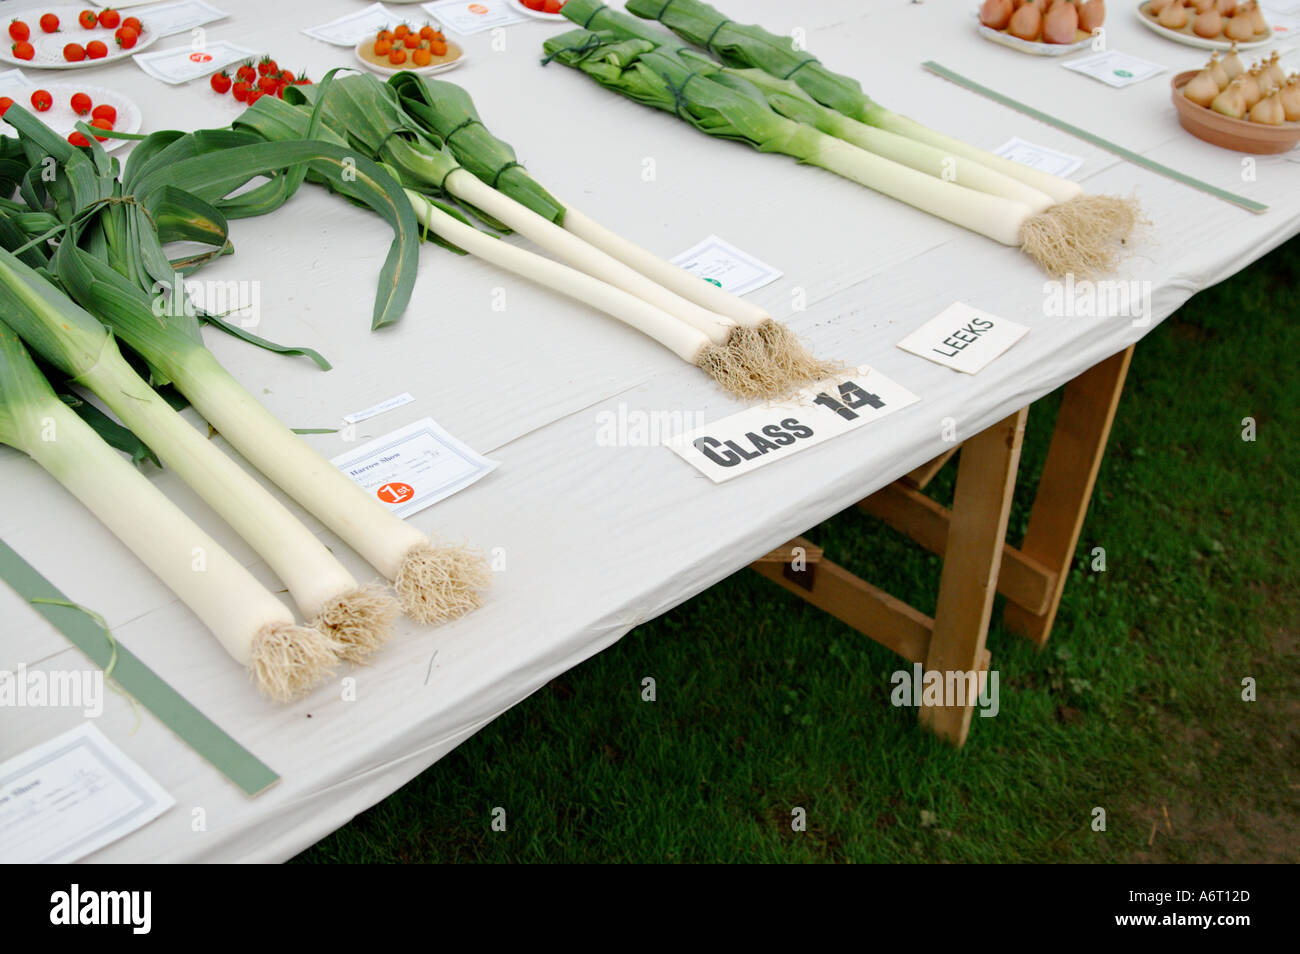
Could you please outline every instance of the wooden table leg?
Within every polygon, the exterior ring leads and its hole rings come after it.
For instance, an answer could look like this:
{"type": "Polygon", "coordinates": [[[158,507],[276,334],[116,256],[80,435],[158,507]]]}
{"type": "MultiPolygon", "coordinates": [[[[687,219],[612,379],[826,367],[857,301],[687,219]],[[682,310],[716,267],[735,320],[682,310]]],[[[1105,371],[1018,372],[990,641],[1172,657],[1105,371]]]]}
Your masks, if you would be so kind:
{"type": "Polygon", "coordinates": [[[1067,384],[1033,505],[1021,552],[1056,572],[1046,609],[1036,613],[1014,603],[1007,603],[1003,621],[1010,631],[1025,636],[1041,647],[1049,638],[1067,578],[1133,352],[1133,345],[1087,370],[1067,384]]]}
{"type": "MultiPolygon", "coordinates": [[[[967,686],[981,675],[973,675],[967,683],[956,674],[981,674],[988,664],[985,644],[995,594],[1028,408],[1024,408],[966,441],[962,448],[932,634],[924,669],[944,676],[945,685],[967,686]]],[[[961,747],[969,732],[975,697],[966,691],[958,704],[921,707],[920,720],[942,738],[961,747]]]]}

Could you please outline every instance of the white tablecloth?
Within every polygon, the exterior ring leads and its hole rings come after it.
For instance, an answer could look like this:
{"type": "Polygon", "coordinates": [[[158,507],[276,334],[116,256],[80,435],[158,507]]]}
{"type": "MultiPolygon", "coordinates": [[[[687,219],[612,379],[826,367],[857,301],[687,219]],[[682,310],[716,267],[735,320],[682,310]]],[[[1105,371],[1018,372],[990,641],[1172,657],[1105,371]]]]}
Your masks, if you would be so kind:
{"type": "MultiPolygon", "coordinates": [[[[280,784],[249,800],[147,713],[141,720],[112,692],[98,726],[177,798],[176,809],[91,857],[97,861],[268,861],[288,858],[396,789],[544,683],[761,555],[941,452],[945,417],[966,438],[1149,332],[1128,320],[1046,317],[1044,277],[1024,256],[817,170],[701,135],[672,117],[637,106],[561,65],[538,66],[542,40],[565,27],[532,21],[464,39],[468,62],[448,77],[469,88],[490,128],[512,143],[539,180],[604,222],[668,256],[714,232],[783,270],[785,277],[751,296],[806,337],[820,355],[877,368],[923,398],[890,418],[718,487],[662,447],[603,447],[598,440],[601,411],[700,412],[710,421],[740,409],[700,373],[615,321],[476,261],[425,247],[413,305],[396,328],[368,331],[376,275],[391,236],[381,220],[311,186],[271,217],[233,223],[235,254],[210,267],[204,278],[260,280],[265,336],[318,348],[335,363],[330,373],[210,333],[212,347],[248,388],[292,427],[338,426],[342,416],[407,390],[415,402],[359,426],[364,440],[428,415],[502,465],[493,475],[411,520],[423,530],[469,540],[505,561],[485,608],[436,631],[402,623],[399,638],[369,666],[339,674],[355,681],[355,702],[335,682],[291,707],[265,702],[202,626],[77,503],[24,456],[0,450],[0,535],[75,600],[102,613],[123,644],[283,776],[280,784]],[[978,376],[965,376],[896,349],[895,342],[957,299],[1032,326],[1032,333],[978,376]]],[[[1165,64],[1171,72],[1122,91],[977,38],[968,3],[841,0],[802,4],[732,1],[723,7],[779,31],[804,28],[809,49],[892,108],[989,149],[1016,135],[1084,158],[1077,176],[1091,192],[1137,193],[1153,227],[1116,277],[1152,283],[1154,321],[1165,318],[1193,293],[1228,276],[1300,230],[1300,170],[1295,157],[1258,157],[1246,178],[1240,156],[1194,140],[1176,124],[1167,77],[1204,61],[1203,53],[1156,38],[1132,18],[1131,2],[1112,2],[1108,25],[1112,47],[1165,64]],[[1179,169],[1271,205],[1258,216],[1143,170],[928,74],[919,65],[928,58],[1179,169]]],[[[232,17],[208,26],[208,37],[269,49],[284,65],[320,73],[353,57],[297,32],[362,6],[347,0],[271,4],[216,0],[232,17]]],[[[142,105],[146,130],[226,125],[239,110],[200,81],[168,88],[127,62],[91,74],[142,105]]],[[[9,590],[0,586],[0,668],[85,669],[86,659],[9,590]]],[[[0,761],[78,724],[79,711],[0,708],[0,761]]],[[[168,472],[154,481],[266,581],[269,571],[168,472]]],[[[349,550],[310,521],[360,578],[372,575],[349,550]]],[[[349,446],[329,435],[308,438],[329,457],[349,446]]],[[[81,75],[31,72],[53,83],[81,75]]],[[[177,35],[154,49],[189,43],[177,35]]]]}

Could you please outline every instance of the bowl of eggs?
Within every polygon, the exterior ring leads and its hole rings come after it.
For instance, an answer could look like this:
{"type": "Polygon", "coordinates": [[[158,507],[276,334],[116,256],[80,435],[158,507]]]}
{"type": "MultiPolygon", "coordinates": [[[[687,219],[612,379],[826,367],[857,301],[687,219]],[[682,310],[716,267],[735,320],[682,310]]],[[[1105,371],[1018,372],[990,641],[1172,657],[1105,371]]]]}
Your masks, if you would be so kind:
{"type": "Polygon", "coordinates": [[[1172,96],[1182,127],[1195,136],[1220,147],[1255,154],[1274,154],[1290,151],[1300,140],[1300,74],[1286,75],[1279,65],[1277,53],[1247,69],[1234,49],[1221,60],[1216,52],[1203,69],[1180,73],[1171,80],[1172,96]]]}

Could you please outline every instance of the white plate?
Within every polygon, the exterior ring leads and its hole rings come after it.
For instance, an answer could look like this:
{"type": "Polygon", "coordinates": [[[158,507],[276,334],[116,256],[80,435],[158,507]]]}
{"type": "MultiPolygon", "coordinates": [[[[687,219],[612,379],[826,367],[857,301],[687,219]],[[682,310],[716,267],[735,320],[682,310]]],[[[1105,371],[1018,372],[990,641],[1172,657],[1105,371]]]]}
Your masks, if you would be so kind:
{"type": "Polygon", "coordinates": [[[562,21],[568,19],[561,13],[547,13],[540,11],[533,10],[525,6],[518,0],[508,0],[508,5],[517,12],[538,19],[553,21],[562,21]]]}
{"type": "Polygon", "coordinates": [[[80,69],[116,62],[142,51],[159,38],[156,31],[148,29],[147,17],[140,17],[143,31],[132,48],[126,51],[118,47],[114,38],[117,29],[97,28],[90,30],[82,29],[76,18],[87,6],[55,6],[48,7],[38,6],[19,11],[18,17],[6,16],[5,28],[6,32],[0,47],[0,61],[22,67],[46,69],[80,69]],[[8,22],[13,19],[20,19],[27,24],[31,32],[28,42],[34,47],[35,55],[30,61],[14,57],[12,50],[13,41],[7,33],[8,22]],[[63,47],[70,42],[77,42],[83,46],[95,39],[101,40],[109,49],[107,56],[97,59],[85,59],[75,62],[66,61],[63,56],[63,47]],[[58,17],[60,22],[59,30],[54,33],[45,33],[39,26],[40,16],[50,12],[58,17]]]}
{"type": "MultiPolygon", "coordinates": [[[[138,133],[142,125],[142,114],[138,104],[114,90],[87,84],[59,83],[33,84],[24,86],[16,84],[0,86],[0,95],[6,95],[37,117],[64,139],[74,131],[76,121],[81,118],[89,124],[90,116],[78,117],[71,107],[70,100],[73,94],[82,92],[91,97],[93,106],[106,104],[115,108],[118,115],[113,129],[126,133],[138,133]],[[30,96],[39,89],[49,92],[53,100],[53,106],[46,112],[37,112],[32,105],[30,96]]],[[[107,138],[100,144],[106,152],[124,146],[129,140],[107,138]]],[[[0,129],[10,135],[17,131],[0,117],[0,129]]]]}
{"type": "Polygon", "coordinates": [[[423,75],[430,75],[443,72],[458,67],[465,61],[466,57],[463,47],[451,40],[447,40],[448,51],[457,50],[460,54],[455,60],[433,63],[424,67],[416,67],[410,64],[408,55],[408,62],[400,65],[378,64],[365,59],[361,53],[362,48],[375,42],[372,36],[355,45],[354,54],[359,62],[368,69],[381,74],[390,75],[405,71],[423,75]]]}
{"type": "Polygon", "coordinates": [[[1071,44],[1051,44],[1039,41],[1027,41],[1014,36],[1004,31],[995,30],[979,22],[979,9],[974,14],[980,35],[992,42],[1032,55],[1053,57],[1065,55],[1087,48],[1093,39],[1089,37],[1071,44]]]}
{"type": "MultiPolygon", "coordinates": [[[[1133,9],[1139,21],[1156,33],[1178,43],[1204,49],[1225,51],[1231,49],[1234,41],[1223,39],[1210,39],[1169,29],[1147,16],[1143,11],[1148,2],[1143,2],[1133,9]]],[[[1272,42],[1274,35],[1270,25],[1269,35],[1262,39],[1236,43],[1238,50],[1246,50],[1259,47],[1272,42]]]]}

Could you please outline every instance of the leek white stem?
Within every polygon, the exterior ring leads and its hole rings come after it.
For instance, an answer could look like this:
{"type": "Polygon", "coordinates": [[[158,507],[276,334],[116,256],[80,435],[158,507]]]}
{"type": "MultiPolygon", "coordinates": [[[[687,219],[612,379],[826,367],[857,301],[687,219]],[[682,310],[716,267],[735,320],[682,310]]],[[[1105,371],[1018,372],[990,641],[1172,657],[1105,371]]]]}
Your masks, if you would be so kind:
{"type": "Polygon", "coordinates": [[[165,464],[197,492],[267,563],[288,588],[305,617],[315,618],[337,599],[358,589],[356,581],[326,547],[291,513],[258,482],[175,412],[128,366],[109,337],[95,366],[77,380],[94,391],[135,434],[155,451],[165,464]]]}
{"type": "Polygon", "coordinates": [[[997,155],[936,131],[906,117],[881,109],[872,124],[888,131],[935,147],[946,152],[973,160],[988,168],[1020,181],[1050,196],[1058,203],[1064,203],[1082,194],[1084,189],[1077,182],[1047,173],[997,155]]]}
{"type": "Polygon", "coordinates": [[[465,169],[457,169],[446,177],[444,186],[451,194],[484,211],[577,269],[648,303],[704,333],[715,344],[726,345],[735,327],[735,322],[703,307],[656,282],[595,245],[566,230],[483,182],[465,169]]]}
{"type": "Polygon", "coordinates": [[[335,658],[326,639],[316,631],[295,625],[294,615],[227,552],[65,406],[52,398],[30,417],[40,416],[28,430],[38,430],[21,448],[76,497],[144,563],[208,627],[235,660],[257,673],[261,690],[283,702],[325,678],[335,658]],[[286,667],[277,664],[287,648],[294,663],[286,667]]]}
{"type": "Polygon", "coordinates": [[[499,266],[598,309],[651,337],[689,363],[696,364],[713,343],[708,335],[642,299],[575,269],[511,245],[481,232],[440,210],[419,193],[406,189],[406,193],[418,218],[423,225],[457,247],[499,266]]]}
{"type": "Polygon", "coordinates": [[[206,349],[196,348],[185,360],[183,373],[177,376],[176,385],[197,410],[238,452],[295,500],[324,523],[388,579],[394,579],[406,552],[428,541],[420,531],[401,520],[309,446],[249,394],[206,349]]]}
{"type": "Polygon", "coordinates": [[[730,319],[743,326],[752,328],[772,319],[766,310],[722,289],[624,238],[565,202],[563,228],[597,247],[666,288],[704,308],[730,319]]]}
{"type": "Polygon", "coordinates": [[[961,186],[1023,203],[1035,213],[1044,211],[1056,202],[1049,194],[1005,173],[993,169],[968,155],[960,156],[920,141],[870,126],[836,113],[837,120],[834,135],[875,154],[961,186]]]}
{"type": "Polygon", "coordinates": [[[407,613],[422,623],[441,622],[480,606],[480,592],[491,578],[478,554],[457,546],[434,546],[424,534],[401,519],[337,469],[271,414],[219,364],[205,348],[195,348],[174,372],[176,385],[197,410],[252,464],[322,522],[397,586],[407,613]]]}
{"type": "Polygon", "coordinates": [[[988,194],[938,179],[807,127],[802,127],[798,134],[807,139],[806,147],[799,151],[806,161],[943,219],[1012,247],[1021,246],[1021,230],[1033,213],[1030,207],[1020,202],[988,194]]]}

